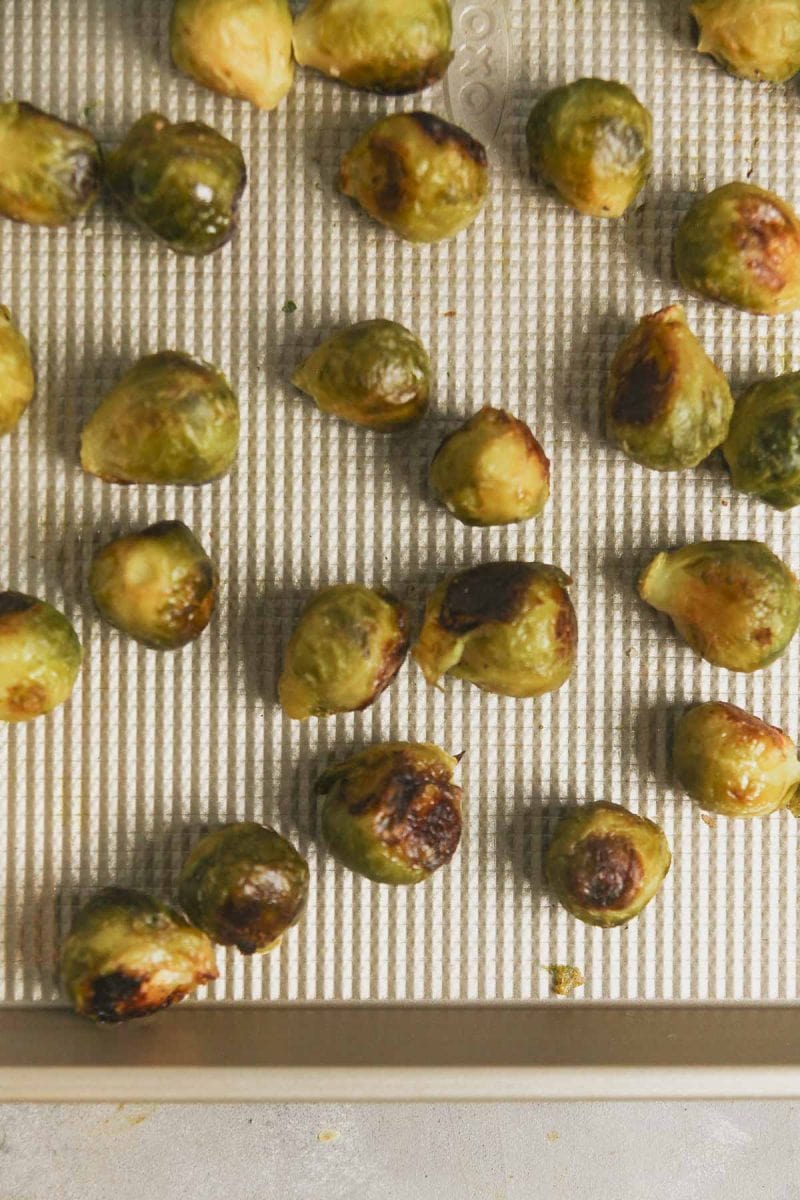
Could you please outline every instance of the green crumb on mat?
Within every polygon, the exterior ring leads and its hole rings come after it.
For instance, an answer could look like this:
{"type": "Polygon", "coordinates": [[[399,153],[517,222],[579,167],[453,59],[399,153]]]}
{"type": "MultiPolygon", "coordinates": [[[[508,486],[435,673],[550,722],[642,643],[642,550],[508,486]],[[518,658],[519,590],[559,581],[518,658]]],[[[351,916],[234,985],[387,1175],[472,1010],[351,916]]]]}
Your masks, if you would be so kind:
{"type": "Polygon", "coordinates": [[[286,300],[282,307],[283,313],[288,314],[292,314],[297,311],[297,304],[293,300],[289,299],[290,300],[286,300]]]}
{"type": "Polygon", "coordinates": [[[83,107],[83,116],[86,121],[91,120],[95,114],[99,106],[99,101],[95,100],[94,101],[90,101],[83,107]]]}
{"type": "Polygon", "coordinates": [[[570,965],[554,965],[545,965],[543,969],[550,973],[552,978],[552,990],[556,995],[565,996],[570,995],[572,991],[584,985],[585,981],[583,974],[578,968],[570,965]]]}

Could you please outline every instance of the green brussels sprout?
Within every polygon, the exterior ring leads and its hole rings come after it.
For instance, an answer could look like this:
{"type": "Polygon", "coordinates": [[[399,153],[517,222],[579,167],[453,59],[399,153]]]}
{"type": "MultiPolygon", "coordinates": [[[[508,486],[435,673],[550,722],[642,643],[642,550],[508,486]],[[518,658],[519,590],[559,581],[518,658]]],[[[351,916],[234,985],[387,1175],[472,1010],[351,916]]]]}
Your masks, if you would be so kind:
{"type": "Polygon", "coordinates": [[[112,483],[198,485],[215,480],[229,472],[236,458],[239,435],[239,405],[224,375],[215,367],[181,352],[165,351],[142,358],[126,372],[98,406],[82,430],[81,463],[86,472],[112,483]]]}
{"type": "Polygon", "coordinates": [[[10,433],[17,424],[33,398],[35,387],[35,378],[29,346],[26,340],[13,323],[9,310],[0,305],[0,436],[10,433]]]}
{"type": "Polygon", "coordinates": [[[403,663],[408,647],[406,607],[385,591],[371,589],[359,584],[344,584],[325,588],[317,592],[306,605],[288,643],[278,687],[280,702],[288,717],[299,720],[361,710],[369,706],[393,680],[403,663]]]}
{"type": "Polygon", "coordinates": [[[431,744],[392,743],[374,746],[326,770],[316,783],[316,791],[325,795],[322,811],[322,832],[332,854],[349,869],[379,884],[412,885],[425,880],[453,858],[460,840],[462,825],[462,789],[451,781],[458,760],[431,744]]]}
{"type": "Polygon", "coordinates": [[[774,315],[792,312],[800,308],[800,220],[791,206],[774,194],[749,183],[735,182],[720,187],[696,201],[679,226],[675,244],[675,259],[677,274],[683,286],[700,295],[755,314],[774,315]]]}
{"type": "Polygon", "coordinates": [[[426,112],[394,113],[383,118],[366,131],[345,155],[341,163],[340,186],[343,193],[357,202],[370,216],[411,242],[430,243],[454,237],[474,222],[484,205],[488,192],[488,161],[484,147],[462,129],[426,112]]]}
{"type": "Polygon", "coordinates": [[[260,109],[271,110],[277,107],[291,89],[295,77],[292,56],[292,18],[288,0],[175,0],[170,27],[171,55],[176,67],[202,85],[232,98],[247,100],[260,109]]]}
{"type": "Polygon", "coordinates": [[[652,168],[652,116],[628,87],[620,83],[593,78],[582,78],[569,85],[558,87],[545,94],[533,107],[526,128],[526,134],[531,170],[554,188],[566,203],[583,215],[605,218],[620,218],[644,189],[652,168]]]}
{"type": "Polygon", "coordinates": [[[712,56],[733,75],[754,81],[785,82],[800,70],[800,0],[716,0],[696,0],[689,8],[699,27],[700,35],[698,51],[712,56]]]}
{"type": "Polygon", "coordinates": [[[179,880],[178,899],[189,918],[216,943],[235,946],[244,955],[265,953],[278,945],[286,931],[298,921],[306,905],[309,877],[308,865],[291,844],[272,829],[252,822],[243,822],[225,826],[210,833],[197,844],[184,865],[179,880]]]}
{"type": "Polygon", "coordinates": [[[100,549],[93,558],[89,575],[89,586],[94,601],[102,617],[118,629],[150,648],[169,650],[179,649],[198,637],[207,626],[215,609],[219,578],[217,569],[191,531],[181,521],[161,521],[137,533],[115,539],[100,549]]]}
{"type": "Polygon", "coordinates": [[[98,143],[89,130],[62,121],[24,102],[0,102],[0,215],[34,225],[61,226],[88,212],[96,201],[100,189],[101,171],[101,155],[98,143]]]}
{"type": "Polygon", "coordinates": [[[430,684],[436,685],[444,673],[470,682],[487,692],[516,697],[534,697],[557,689],[569,678],[575,659],[578,634],[575,615],[566,587],[572,580],[558,568],[534,562],[498,562],[472,567],[444,579],[429,597],[419,638],[411,653],[430,684]]]}
{"type": "Polygon", "coordinates": [[[800,588],[790,569],[760,541],[707,541],[658,554],[640,576],[638,588],[642,600],[671,618],[677,631],[695,652],[712,664],[735,671],[750,672],[769,666],[783,653],[796,632],[800,618],[800,588]]]}
{"type": "Polygon", "coordinates": [[[117,1023],[150,1015],[182,1000],[197,988],[219,977],[211,941],[172,907],[143,892],[113,886],[100,891],[81,909],[62,950],[61,967],[64,988],[79,1015],[104,1023],[117,1023]]]}
{"type": "Polygon", "coordinates": [[[588,924],[605,928],[618,927],[637,917],[659,890],[671,866],[671,853],[665,834],[658,825],[615,804],[600,802],[579,807],[565,814],[560,820],[546,853],[546,872],[549,883],[561,903],[571,915],[588,924]]]}
{"type": "Polygon", "coordinates": [[[360,322],[336,333],[321,344],[295,371],[292,377],[293,385],[312,397],[322,411],[382,432],[403,429],[420,420],[427,410],[431,388],[432,370],[427,351],[415,335],[396,322],[379,319],[360,322]]]}
{"type": "Polygon", "coordinates": [[[448,0],[405,0],[401,5],[395,0],[311,0],[296,19],[293,42],[296,61],[302,66],[311,67],[332,78],[357,88],[392,94],[402,94],[420,91],[443,77],[451,61],[452,16],[448,0]]]}
{"type": "Polygon", "coordinates": [[[0,720],[11,722],[24,722],[48,713],[69,699],[81,666],[83,654],[81,645],[72,626],[65,616],[44,601],[13,591],[0,592],[0,720]]]}
{"type": "Polygon", "coordinates": [[[708,356],[686,322],[684,309],[675,305],[643,318],[633,332],[624,340],[612,362],[605,403],[608,432],[627,455],[642,466],[663,472],[695,467],[726,439],[734,401],[724,375],[708,356]]]}
{"type": "Polygon", "coordinates": [[[239,204],[247,176],[244,159],[238,146],[210,127],[199,122],[171,123],[160,114],[150,113],[139,119],[119,146],[107,155],[106,164],[109,185],[129,218],[161,239],[176,252],[202,256],[217,250],[231,238],[235,229],[239,204]]]}
{"type": "Polygon", "coordinates": [[[476,526],[505,525],[530,519],[540,514],[549,496],[549,461],[527,424],[503,410],[484,407],[442,441],[432,461],[429,478],[432,489],[448,510],[464,524],[476,526]]]}
{"type": "Polygon", "coordinates": [[[686,792],[706,811],[730,817],[756,817],[765,816],[792,803],[800,790],[800,766],[795,745],[786,734],[738,707],[724,702],[708,702],[693,707],[681,717],[676,727],[673,755],[675,773],[686,792]]]}
{"type": "Polygon", "coordinates": [[[733,486],[743,492],[755,495],[780,510],[786,510],[800,503],[800,373],[793,373],[752,386],[736,403],[728,437],[723,446],[723,452],[731,472],[733,486]]]}

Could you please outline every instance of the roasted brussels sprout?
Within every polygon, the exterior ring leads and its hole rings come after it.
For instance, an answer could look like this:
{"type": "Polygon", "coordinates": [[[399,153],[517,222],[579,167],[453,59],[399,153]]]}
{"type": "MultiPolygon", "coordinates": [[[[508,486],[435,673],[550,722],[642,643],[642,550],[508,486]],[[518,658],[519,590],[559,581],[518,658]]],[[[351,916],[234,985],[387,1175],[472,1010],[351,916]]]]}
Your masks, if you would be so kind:
{"type": "Polygon", "coordinates": [[[179,880],[178,899],[189,918],[216,943],[235,946],[245,955],[264,953],[278,946],[284,933],[298,921],[306,905],[309,876],[308,864],[289,842],[272,829],[252,822],[243,822],[225,826],[210,833],[197,844],[184,865],[179,880]]]}
{"type": "Polygon", "coordinates": [[[697,50],[711,55],[732,74],[754,81],[784,82],[800,71],[800,0],[716,0],[696,0],[689,8],[699,26],[700,36],[697,50]]]}
{"type": "Polygon", "coordinates": [[[341,161],[340,189],[359,204],[369,215],[409,241],[428,243],[452,238],[474,222],[484,205],[488,192],[488,161],[484,147],[462,129],[426,112],[394,113],[381,119],[363,134],[341,161]]]}
{"type": "Polygon", "coordinates": [[[17,424],[33,398],[35,383],[32,361],[27,341],[15,326],[8,309],[0,305],[0,436],[10,433],[17,424]]]}
{"type": "Polygon", "coordinates": [[[430,485],[446,508],[464,524],[476,526],[504,525],[530,519],[541,512],[549,496],[549,461],[527,425],[506,411],[485,407],[445,438],[436,452],[430,468],[430,485]]]}
{"type": "Polygon", "coordinates": [[[217,250],[229,240],[235,229],[239,202],[246,183],[246,168],[240,148],[212,128],[199,122],[172,124],[159,114],[151,113],[139,118],[119,147],[107,155],[106,164],[109,185],[129,218],[162,239],[175,252],[201,256],[217,250]]]}
{"type": "Polygon", "coordinates": [[[97,198],[100,189],[101,157],[98,143],[88,130],[62,121],[24,102],[0,102],[0,215],[34,225],[61,226],[88,212],[97,198]]]}
{"type": "Polygon", "coordinates": [[[592,78],[584,78],[547,92],[535,105],[528,120],[526,133],[531,169],[558,192],[562,199],[581,214],[605,218],[619,218],[624,214],[645,186],[652,168],[652,117],[630,89],[621,83],[592,78]]]}
{"type": "Polygon", "coordinates": [[[109,482],[149,484],[203,484],[219,478],[229,471],[236,457],[239,435],[239,405],[226,379],[217,368],[180,352],[167,351],[144,357],[127,371],[101,402],[84,427],[81,443],[81,463],[85,471],[109,482]]]}
{"type": "Polygon", "coordinates": [[[570,811],[560,820],[546,853],[546,871],[548,880],[558,899],[573,916],[591,925],[607,928],[622,925],[639,915],[660,888],[671,866],[671,855],[667,839],[659,826],[648,819],[634,814],[619,805],[601,802],[583,806],[570,811]]]}
{"type": "Polygon", "coordinates": [[[559,688],[568,678],[575,662],[577,631],[575,615],[566,587],[572,580],[560,569],[539,563],[499,562],[469,568],[443,580],[428,599],[423,626],[412,653],[429,683],[436,685],[444,673],[469,681],[485,691],[516,697],[533,697],[559,688]]]}
{"type": "Polygon", "coordinates": [[[678,227],[675,245],[676,272],[684,287],[703,296],[755,314],[774,315],[791,312],[800,308],[800,220],[791,206],[774,194],[749,183],[735,182],[723,186],[697,200],[678,227]]]}
{"type": "Polygon", "coordinates": [[[451,779],[458,760],[431,744],[392,743],[373,746],[328,769],[317,781],[316,790],[326,796],[322,810],[322,831],[327,845],[336,858],[349,869],[379,883],[408,886],[425,880],[452,859],[460,840],[462,825],[462,791],[451,779]]]}
{"type": "Polygon", "coordinates": [[[713,664],[733,671],[751,672],[768,666],[782,654],[796,632],[800,617],[800,588],[790,569],[760,541],[707,541],[657,555],[638,579],[641,599],[670,617],[676,629],[694,651],[713,664]]]}
{"type": "Polygon", "coordinates": [[[294,79],[294,66],[292,58],[292,19],[288,0],[175,0],[170,27],[171,54],[176,67],[202,85],[230,97],[249,101],[258,108],[269,110],[276,108],[290,90],[294,79]]]}
{"type": "Polygon", "coordinates": [[[208,938],[173,908],[140,891],[110,886],[97,893],[80,911],[62,949],[61,966],[64,987],[78,1014],[102,1023],[117,1023],[149,1015],[180,1001],[198,987],[218,977],[213,948],[208,938]]]}
{"type": "Polygon", "coordinates": [[[82,647],[70,622],[57,610],[45,602],[17,592],[0,592],[0,720],[11,722],[27,721],[50,712],[69,699],[82,663],[82,647]]]}
{"type": "Polygon", "coordinates": [[[280,702],[289,718],[300,720],[362,710],[369,706],[393,680],[403,663],[408,647],[406,607],[387,592],[368,588],[359,584],[345,584],[324,588],[315,594],[303,611],[288,644],[278,688],[280,702]]]}
{"type": "Polygon", "coordinates": [[[728,437],[723,447],[723,452],[729,466],[734,487],[743,492],[755,495],[780,510],[786,510],[800,503],[800,373],[793,373],[752,386],[736,403],[728,437]]]}
{"type": "Polygon", "coordinates": [[[296,19],[293,42],[296,60],[302,66],[311,67],[332,78],[356,88],[394,94],[417,92],[442,79],[451,61],[452,16],[448,0],[405,0],[401,5],[395,0],[311,0],[296,19]]]}
{"type": "Polygon", "coordinates": [[[322,411],[385,433],[405,428],[421,419],[427,409],[431,388],[432,372],[429,356],[417,336],[395,322],[381,319],[361,322],[336,333],[321,344],[295,371],[292,377],[294,385],[312,397],[322,411]]]}
{"type": "Polygon", "coordinates": [[[734,401],[725,377],[708,356],[686,322],[684,310],[679,306],[672,306],[645,317],[621,345],[613,361],[606,396],[606,415],[608,432],[630,458],[644,467],[667,472],[696,466],[726,439],[734,401]]]}

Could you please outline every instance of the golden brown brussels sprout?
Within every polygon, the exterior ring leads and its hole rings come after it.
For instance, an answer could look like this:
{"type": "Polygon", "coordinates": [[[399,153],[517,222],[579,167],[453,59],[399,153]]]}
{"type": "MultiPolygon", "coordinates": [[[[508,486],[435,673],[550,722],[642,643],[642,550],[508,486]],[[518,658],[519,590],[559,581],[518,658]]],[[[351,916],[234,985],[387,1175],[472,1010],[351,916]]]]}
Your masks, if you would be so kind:
{"type": "Polygon", "coordinates": [[[27,721],[50,712],[69,699],[82,663],[82,647],[70,622],[57,610],[45,602],[17,592],[0,592],[0,720],[11,722],[27,721]]]}
{"type": "Polygon", "coordinates": [[[218,977],[213,948],[209,939],[173,908],[138,890],[110,887],[98,892],[80,911],[62,950],[61,967],[64,987],[78,1014],[99,1022],[117,1023],[152,1014],[180,1001],[198,987],[218,977]]]}
{"type": "Polygon", "coordinates": [[[422,630],[412,653],[429,683],[436,685],[444,673],[468,681],[489,692],[516,697],[533,697],[557,689],[568,679],[574,665],[577,642],[577,628],[574,610],[565,587],[572,581],[561,569],[539,563],[499,562],[469,568],[443,580],[428,599],[422,630]]]}
{"type": "Polygon", "coordinates": [[[300,720],[362,710],[369,706],[393,680],[404,661],[408,646],[406,607],[387,592],[368,588],[359,584],[345,584],[325,588],[316,593],[305,607],[288,643],[278,688],[280,702],[289,718],[300,720]]]}
{"type": "Polygon", "coordinates": [[[298,921],[306,905],[309,876],[307,863],[289,842],[272,829],[252,822],[243,822],[222,827],[202,838],[185,863],[180,875],[178,897],[189,918],[216,943],[235,946],[245,955],[264,953],[278,946],[284,933],[298,921]]]}
{"type": "Polygon", "coordinates": [[[546,854],[547,878],[558,899],[574,917],[591,925],[607,928],[622,925],[639,915],[660,888],[671,866],[671,854],[666,837],[658,825],[615,804],[593,803],[571,810],[560,820],[546,854]]]}
{"type": "Polygon", "coordinates": [[[780,510],[786,510],[800,503],[800,373],[793,373],[753,386],[736,403],[728,438],[722,448],[730,469],[733,485],[740,491],[757,496],[780,510]]]}
{"type": "Polygon", "coordinates": [[[101,157],[98,143],[88,130],[62,121],[24,102],[9,101],[0,105],[0,215],[34,225],[55,226],[64,225],[89,211],[98,197],[101,175],[101,157]]]}
{"type": "Polygon", "coordinates": [[[735,182],[723,186],[697,200],[678,227],[675,245],[675,261],[678,276],[684,287],[703,296],[755,314],[774,315],[791,312],[800,308],[800,220],[791,206],[772,193],[751,184],[735,182]]]}
{"type": "Polygon", "coordinates": [[[452,859],[460,841],[462,789],[451,781],[458,760],[431,744],[392,743],[374,746],[326,770],[317,782],[317,791],[326,796],[322,810],[322,831],[327,845],[336,858],[349,869],[379,883],[408,886],[425,880],[452,859]]]}
{"type": "Polygon", "coordinates": [[[484,205],[488,192],[488,161],[484,147],[462,129],[426,112],[392,114],[380,120],[363,134],[341,161],[340,189],[359,204],[369,215],[409,241],[429,243],[452,238],[474,222],[484,205]]]}
{"type": "Polygon", "coordinates": [[[751,672],[768,666],[782,654],[795,634],[800,618],[800,588],[790,569],[760,541],[707,541],[657,555],[638,579],[641,599],[670,617],[679,633],[694,651],[713,664],[735,671],[751,672]]]}
{"type": "Polygon", "coordinates": [[[730,72],[742,78],[756,81],[785,82],[800,70],[800,0],[696,0],[689,8],[700,29],[699,52],[710,54],[730,72]]]}
{"type": "Polygon", "coordinates": [[[31,356],[27,341],[15,326],[8,309],[0,305],[0,436],[10,433],[17,424],[34,396],[35,380],[31,356]]]}
{"type": "Polygon", "coordinates": [[[311,0],[296,19],[293,42],[296,60],[300,65],[314,68],[328,76],[357,88],[392,94],[417,92],[442,78],[451,61],[452,16],[448,0],[376,0],[311,0]]]}
{"type": "Polygon", "coordinates": [[[549,496],[549,461],[527,424],[502,410],[485,407],[443,440],[432,461],[430,472],[430,486],[450,512],[465,524],[483,526],[502,525],[527,520],[540,514],[549,496]]]}
{"type": "Polygon", "coordinates": [[[95,553],[90,569],[89,584],[93,599],[102,617],[118,629],[152,649],[175,650],[196,639],[208,625],[216,604],[219,577],[215,566],[191,531],[181,521],[162,521],[137,533],[115,539],[95,553]]]}
{"type": "Polygon", "coordinates": [[[232,98],[247,100],[259,108],[269,110],[276,108],[290,90],[294,79],[294,66],[292,58],[292,19],[288,0],[175,0],[170,31],[172,57],[176,67],[202,85],[232,98]]]}
{"type": "Polygon", "coordinates": [[[645,186],[652,168],[652,117],[630,89],[621,83],[592,78],[585,78],[547,92],[535,105],[529,117],[526,133],[531,169],[555,189],[566,203],[584,215],[606,218],[619,218],[624,214],[645,186]]]}
{"type": "Polygon", "coordinates": [[[240,148],[210,127],[199,122],[172,124],[159,114],[151,113],[139,118],[119,147],[107,155],[106,163],[109,185],[129,218],[161,239],[176,252],[199,256],[213,252],[225,244],[234,232],[240,199],[246,183],[245,163],[240,148]]]}
{"type": "Polygon", "coordinates": [[[761,817],[788,805],[795,799],[800,788],[800,766],[795,745],[786,734],[736,706],[723,702],[708,702],[692,708],[681,717],[676,728],[673,755],[675,772],[683,788],[706,811],[730,817],[761,817]]]}
{"type": "Polygon", "coordinates": [[[427,410],[431,387],[432,374],[430,360],[424,347],[415,335],[396,322],[381,319],[361,322],[334,334],[320,345],[295,371],[292,377],[294,385],[312,397],[322,411],[382,432],[403,429],[420,420],[427,410]]]}
{"type": "Polygon", "coordinates": [[[629,456],[642,466],[667,472],[696,466],[726,439],[734,401],[725,377],[708,356],[686,322],[684,310],[679,306],[672,306],[644,318],[621,345],[612,363],[606,398],[606,417],[609,434],[629,456]]]}
{"type": "Polygon", "coordinates": [[[81,463],[85,471],[109,482],[149,484],[203,484],[224,476],[234,464],[239,440],[239,405],[226,379],[217,368],[180,352],[167,351],[144,357],[127,371],[101,402],[84,427],[81,443],[81,463]]]}

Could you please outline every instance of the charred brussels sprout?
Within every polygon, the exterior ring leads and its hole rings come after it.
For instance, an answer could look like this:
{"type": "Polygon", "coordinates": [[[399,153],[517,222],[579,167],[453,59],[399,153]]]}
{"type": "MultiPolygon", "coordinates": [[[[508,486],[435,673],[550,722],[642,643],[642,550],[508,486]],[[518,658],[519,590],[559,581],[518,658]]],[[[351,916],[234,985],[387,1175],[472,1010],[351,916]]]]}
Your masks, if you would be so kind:
{"type": "Polygon", "coordinates": [[[574,917],[591,925],[607,928],[622,925],[639,915],[661,887],[671,865],[671,854],[666,837],[658,825],[615,804],[593,803],[570,811],[560,820],[546,854],[547,878],[558,899],[574,917]]]}
{"type": "Polygon", "coordinates": [[[325,795],[322,813],[322,833],[330,850],[347,868],[381,884],[410,885],[423,881],[451,860],[458,846],[462,830],[461,789],[451,781],[458,760],[431,744],[394,743],[374,746],[327,770],[317,782],[317,790],[325,795]]]}
{"type": "Polygon", "coordinates": [[[700,35],[698,50],[711,55],[732,74],[754,81],[785,82],[800,70],[800,0],[715,0],[696,0],[689,8],[699,27],[700,35]]]}
{"type": "Polygon", "coordinates": [[[428,354],[417,337],[398,323],[386,320],[371,320],[356,324],[335,334],[324,342],[297,368],[292,377],[294,385],[312,397],[322,411],[385,433],[405,428],[421,419],[427,409],[431,388],[432,371],[428,354]]]}
{"type": "Polygon", "coordinates": [[[163,240],[172,250],[196,256],[208,254],[223,246],[234,233],[239,203],[246,181],[245,163],[240,148],[210,127],[198,122],[171,124],[160,114],[151,113],[138,120],[119,147],[107,155],[107,175],[110,186],[128,217],[163,240]]]}
{"type": "Polygon", "coordinates": [[[218,479],[229,471],[236,457],[239,435],[239,405],[225,377],[215,367],[179,352],[166,351],[145,357],[127,371],[99,405],[84,427],[81,443],[81,463],[85,471],[111,483],[198,485],[218,479]]]}
{"type": "Polygon", "coordinates": [[[442,581],[427,602],[423,626],[412,654],[429,682],[436,685],[444,673],[466,680],[487,691],[513,697],[533,697],[559,688],[568,679],[574,664],[577,642],[577,627],[574,611],[566,587],[572,580],[558,568],[535,562],[490,563],[465,570],[442,581]]]}
{"type": "Polygon", "coordinates": [[[17,592],[0,592],[0,720],[11,722],[27,721],[50,712],[69,699],[82,663],[82,648],[71,623],[57,610],[45,602],[17,592]]]}
{"type": "Polygon", "coordinates": [[[461,128],[425,112],[395,113],[383,118],[364,133],[342,160],[340,179],[341,190],[359,204],[369,215],[409,241],[429,243],[452,238],[474,222],[484,205],[488,191],[488,161],[484,147],[461,128]]]}
{"type": "Polygon", "coordinates": [[[251,821],[224,826],[202,838],[190,855],[181,872],[178,894],[179,902],[191,920],[216,943],[235,946],[244,955],[265,953],[278,945],[283,935],[300,917],[306,905],[309,876],[307,863],[288,841],[271,829],[251,821]]]}
{"type": "Polygon", "coordinates": [[[406,608],[389,593],[370,589],[360,584],[344,584],[322,589],[307,604],[291,636],[286,652],[278,689],[280,702],[289,718],[300,720],[362,710],[369,706],[393,680],[403,663],[408,648],[406,608]]]}
{"type": "Polygon", "coordinates": [[[276,108],[290,90],[294,79],[294,66],[292,58],[292,19],[288,0],[175,0],[170,27],[171,53],[176,67],[202,85],[230,97],[249,101],[258,108],[269,110],[276,108]]]}
{"type": "Polygon", "coordinates": [[[33,398],[35,383],[32,361],[27,341],[15,326],[8,309],[0,305],[0,436],[10,433],[17,424],[33,398]]]}
{"type": "Polygon", "coordinates": [[[297,62],[356,88],[394,94],[420,91],[443,77],[451,61],[452,16],[448,0],[405,0],[401,5],[395,0],[311,0],[297,18],[294,31],[294,51],[297,62]]]}
{"type": "Polygon", "coordinates": [[[738,182],[725,185],[697,200],[679,225],[675,245],[676,272],[684,287],[703,296],[755,314],[776,315],[800,309],[800,220],[791,206],[772,193],[751,184],[738,182]]]}
{"type": "Polygon", "coordinates": [[[100,189],[101,157],[98,143],[88,130],[62,121],[23,102],[0,102],[0,215],[34,225],[53,226],[64,225],[88,212],[97,198],[100,189]]]}
{"type": "Polygon", "coordinates": [[[800,623],[800,591],[796,578],[784,563],[759,541],[709,541],[658,554],[640,576],[638,592],[644,601],[670,617],[676,629],[694,651],[713,664],[733,671],[750,672],[769,666],[784,652],[800,623]]]}
{"type": "Polygon", "coordinates": [[[684,310],[676,305],[645,317],[621,345],[613,361],[606,396],[606,414],[608,433],[631,458],[642,466],[667,472],[696,466],[726,439],[734,401],[725,377],[708,356],[686,322],[684,310]]]}
{"type": "Polygon", "coordinates": [[[529,519],[541,513],[549,495],[549,461],[527,425],[507,412],[489,407],[485,407],[443,440],[435,455],[430,470],[430,486],[448,510],[465,524],[481,526],[504,525],[529,519]]]}
{"type": "Polygon", "coordinates": [[[558,192],[564,201],[583,215],[606,218],[620,218],[645,186],[652,168],[652,117],[630,89],[621,83],[588,78],[551,90],[537,102],[529,117],[526,133],[531,169],[558,192]]]}
{"type": "Polygon", "coordinates": [[[62,950],[61,965],[64,987],[78,1014],[103,1023],[117,1023],[149,1015],[180,1001],[200,986],[218,977],[212,944],[207,937],[171,907],[142,892],[112,886],[99,892],[81,909],[62,950]]]}
{"type": "Polygon", "coordinates": [[[753,386],[737,401],[728,437],[723,447],[723,452],[728,463],[734,487],[743,492],[755,495],[780,510],[786,510],[800,503],[800,373],[794,373],[753,386]]]}

